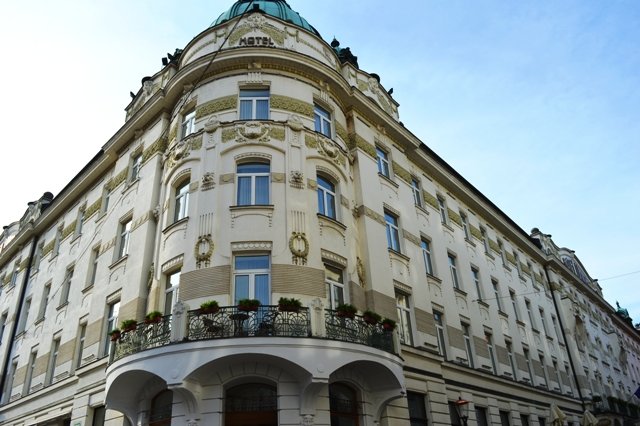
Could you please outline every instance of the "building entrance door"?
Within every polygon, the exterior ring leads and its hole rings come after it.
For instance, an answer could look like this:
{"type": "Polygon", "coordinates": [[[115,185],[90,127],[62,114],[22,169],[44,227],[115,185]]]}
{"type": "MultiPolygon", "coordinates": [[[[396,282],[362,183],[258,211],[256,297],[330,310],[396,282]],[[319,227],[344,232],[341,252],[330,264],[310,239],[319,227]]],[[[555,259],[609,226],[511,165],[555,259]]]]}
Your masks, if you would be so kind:
{"type": "Polygon", "coordinates": [[[236,386],[227,390],[225,398],[225,426],[278,426],[277,403],[277,387],[262,383],[249,383],[236,386]]]}

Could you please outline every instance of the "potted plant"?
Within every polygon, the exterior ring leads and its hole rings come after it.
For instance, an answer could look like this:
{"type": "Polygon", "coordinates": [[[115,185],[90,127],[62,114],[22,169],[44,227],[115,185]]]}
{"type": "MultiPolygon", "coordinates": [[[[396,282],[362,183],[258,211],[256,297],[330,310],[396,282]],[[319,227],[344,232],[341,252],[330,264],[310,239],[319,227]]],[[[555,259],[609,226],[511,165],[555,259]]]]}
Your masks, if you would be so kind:
{"type": "Polygon", "coordinates": [[[121,324],[121,328],[122,332],[127,332],[131,331],[136,330],[137,326],[137,321],[132,319],[127,319],[129,320],[123,320],[121,324]]]}
{"type": "Polygon", "coordinates": [[[119,340],[121,336],[121,331],[117,328],[115,329],[114,329],[109,332],[110,338],[111,341],[114,342],[119,340]]]}
{"type": "Polygon", "coordinates": [[[281,297],[278,302],[278,307],[280,311],[287,312],[298,312],[302,307],[302,303],[299,299],[293,298],[289,298],[281,297]]]}
{"type": "Polygon", "coordinates": [[[203,302],[200,306],[200,312],[203,314],[214,314],[218,312],[219,310],[219,305],[217,301],[213,300],[203,302]]]}
{"type": "Polygon", "coordinates": [[[343,303],[344,304],[339,304],[336,308],[336,315],[339,317],[344,318],[348,318],[352,319],[354,318],[357,311],[357,308],[351,304],[343,303]]]}
{"type": "Polygon", "coordinates": [[[253,311],[257,311],[259,306],[260,306],[260,301],[256,299],[242,299],[238,301],[238,310],[246,312],[253,311]]]}
{"type": "Polygon", "coordinates": [[[381,321],[382,317],[378,314],[377,313],[370,310],[367,310],[363,312],[363,319],[367,324],[374,325],[381,321]]]}
{"type": "Polygon", "coordinates": [[[150,311],[145,317],[145,324],[153,324],[161,322],[163,316],[161,312],[159,311],[150,311]]]}
{"type": "Polygon", "coordinates": [[[396,327],[396,321],[388,318],[384,318],[381,323],[384,329],[388,331],[393,331],[396,327]]]}

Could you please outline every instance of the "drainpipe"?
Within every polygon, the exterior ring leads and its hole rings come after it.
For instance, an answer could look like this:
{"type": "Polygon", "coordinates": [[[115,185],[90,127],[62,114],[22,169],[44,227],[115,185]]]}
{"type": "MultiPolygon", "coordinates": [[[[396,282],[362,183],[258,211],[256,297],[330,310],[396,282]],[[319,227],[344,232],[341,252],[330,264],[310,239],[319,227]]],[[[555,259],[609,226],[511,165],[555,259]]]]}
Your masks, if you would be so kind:
{"type": "MultiPolygon", "coordinates": [[[[28,281],[31,273],[33,259],[38,242],[38,234],[32,238],[32,244],[28,261],[26,272],[21,284],[15,319],[12,326],[10,336],[10,340],[5,351],[4,357],[5,361],[2,367],[2,375],[0,378],[0,404],[3,401],[8,404],[8,398],[5,402],[4,388],[6,383],[8,369],[11,362],[9,358],[13,350],[15,339],[16,330],[22,314],[22,310],[26,294],[28,281]]],[[[8,391],[10,394],[10,388],[8,391]]]]}
{"type": "Polygon", "coordinates": [[[544,269],[547,281],[549,285],[551,292],[555,310],[557,315],[561,332],[566,349],[567,347],[567,352],[571,368],[577,388],[579,397],[581,402],[582,410],[585,411],[586,409],[584,398],[581,391],[581,387],[577,376],[576,371],[571,352],[566,335],[561,313],[559,310],[557,301],[556,300],[553,286],[549,275],[548,267],[545,263],[544,269]]]}

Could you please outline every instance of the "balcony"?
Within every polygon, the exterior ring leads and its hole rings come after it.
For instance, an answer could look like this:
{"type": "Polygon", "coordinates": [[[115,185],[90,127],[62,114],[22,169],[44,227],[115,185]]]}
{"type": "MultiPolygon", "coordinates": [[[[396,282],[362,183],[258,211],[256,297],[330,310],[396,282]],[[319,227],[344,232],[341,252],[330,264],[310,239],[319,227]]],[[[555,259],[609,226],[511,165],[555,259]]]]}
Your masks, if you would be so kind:
{"type": "Polygon", "coordinates": [[[334,310],[325,310],[323,319],[320,308],[314,310],[319,312],[314,322],[309,308],[302,308],[297,311],[284,311],[273,305],[261,305],[254,311],[241,310],[236,306],[221,307],[214,312],[205,313],[200,310],[187,311],[186,315],[179,312],[165,316],[155,323],[138,323],[134,330],[123,331],[114,342],[112,362],[146,350],[167,345],[216,339],[272,337],[326,339],[364,345],[396,355],[393,332],[383,328],[381,324],[368,324],[360,315],[351,318],[339,316],[334,310]]]}

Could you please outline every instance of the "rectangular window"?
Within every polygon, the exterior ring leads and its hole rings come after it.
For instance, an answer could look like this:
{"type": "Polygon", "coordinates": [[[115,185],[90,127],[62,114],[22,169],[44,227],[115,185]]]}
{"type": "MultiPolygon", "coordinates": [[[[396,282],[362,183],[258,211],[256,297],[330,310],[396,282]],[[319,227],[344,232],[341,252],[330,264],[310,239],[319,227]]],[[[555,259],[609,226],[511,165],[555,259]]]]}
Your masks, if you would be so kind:
{"type": "Polygon", "coordinates": [[[40,264],[42,258],[42,254],[44,247],[44,242],[41,242],[37,247],[35,252],[33,265],[33,271],[35,271],[39,270],[40,264]]]}
{"type": "Polygon", "coordinates": [[[524,349],[523,352],[525,359],[525,361],[527,366],[527,370],[529,377],[531,385],[535,385],[533,373],[531,364],[531,360],[529,355],[529,351],[526,349],[524,349]]]}
{"type": "Polygon", "coordinates": [[[565,366],[565,372],[568,378],[569,378],[570,394],[573,395],[573,386],[575,383],[573,379],[573,377],[570,373],[569,363],[565,363],[564,368],[565,366]]]}
{"type": "Polygon", "coordinates": [[[18,360],[14,359],[8,372],[7,373],[7,379],[5,382],[5,386],[3,390],[2,398],[2,402],[5,403],[9,402],[13,388],[13,385],[15,377],[16,369],[17,371],[18,360]]]}
{"type": "Polygon", "coordinates": [[[387,152],[376,146],[376,153],[377,161],[378,173],[390,179],[390,170],[388,154],[387,152]]]}
{"type": "Polygon", "coordinates": [[[4,313],[0,319],[0,346],[2,343],[2,339],[4,335],[4,332],[5,330],[8,317],[8,313],[4,313]]]}
{"type": "Polygon", "coordinates": [[[415,205],[420,206],[422,206],[422,192],[420,182],[417,178],[413,177],[411,179],[411,188],[415,205]]]}
{"type": "Polygon", "coordinates": [[[120,232],[118,250],[118,259],[128,255],[129,249],[130,236],[132,224],[132,220],[128,219],[120,224],[120,232]]]}
{"type": "Polygon", "coordinates": [[[51,289],[51,283],[48,283],[44,286],[40,306],[38,318],[40,320],[45,318],[46,310],[49,300],[50,293],[51,289]]]}
{"type": "Polygon", "coordinates": [[[87,325],[84,323],[80,325],[78,333],[78,344],[75,361],[75,367],[78,368],[82,365],[84,347],[85,343],[86,331],[87,325]]]}
{"type": "Polygon", "coordinates": [[[510,412],[501,410],[499,412],[501,424],[501,426],[510,426],[510,412]]]}
{"type": "Polygon", "coordinates": [[[399,232],[398,217],[395,215],[385,210],[384,215],[385,215],[386,229],[387,240],[388,244],[388,248],[400,253],[400,241],[399,232]]]}
{"type": "Polygon", "coordinates": [[[546,421],[545,417],[543,417],[539,416],[538,418],[539,422],[539,426],[544,426],[546,425],[546,421]]]}
{"type": "Polygon", "coordinates": [[[110,354],[111,347],[112,343],[110,337],[110,332],[118,327],[118,319],[120,304],[120,300],[112,303],[108,304],[107,309],[107,315],[105,327],[105,332],[104,349],[103,356],[106,356],[110,354]]]}
{"type": "Polygon", "coordinates": [[[98,406],[93,409],[93,416],[91,426],[104,426],[106,417],[106,410],[105,406],[98,406]]]}
{"type": "Polygon", "coordinates": [[[172,273],[166,277],[165,290],[164,311],[164,315],[169,315],[172,313],[172,309],[175,303],[178,299],[179,291],[179,286],[181,271],[179,270],[172,273]]]}
{"type": "Polygon", "coordinates": [[[437,199],[441,221],[443,223],[448,223],[448,214],[447,207],[445,199],[441,196],[438,196],[437,199]]]}
{"type": "Polygon", "coordinates": [[[108,211],[109,204],[110,200],[111,192],[106,186],[103,191],[102,197],[101,208],[101,213],[104,213],[108,211]]]}
{"type": "Polygon", "coordinates": [[[519,321],[520,319],[519,311],[515,292],[511,291],[510,292],[510,297],[514,314],[516,320],[519,321]]]}
{"type": "Polygon", "coordinates": [[[234,304],[237,305],[239,300],[246,299],[258,299],[262,305],[270,305],[270,260],[269,255],[243,255],[241,256],[236,256],[234,260],[234,304]]]}
{"type": "Polygon", "coordinates": [[[501,298],[499,287],[497,280],[493,279],[491,280],[497,307],[498,311],[503,312],[501,298]]]}
{"type": "Polygon", "coordinates": [[[183,120],[181,126],[181,139],[183,139],[191,134],[195,132],[195,111],[191,111],[183,116],[183,120]]]}
{"type": "Polygon", "coordinates": [[[477,296],[478,301],[482,301],[482,295],[481,286],[482,288],[479,272],[479,270],[473,267],[471,269],[472,274],[472,278],[476,290],[477,296]]]}
{"type": "Polygon", "coordinates": [[[270,93],[269,89],[240,89],[240,120],[269,120],[269,107],[270,93]]]}
{"type": "Polygon", "coordinates": [[[53,378],[55,373],[55,369],[60,345],[60,337],[52,341],[51,349],[49,355],[49,359],[46,376],[45,377],[45,386],[49,385],[53,382],[53,378]]]}
{"type": "Polygon", "coordinates": [[[412,331],[410,315],[410,309],[409,296],[403,293],[396,291],[395,298],[396,296],[396,305],[398,318],[399,322],[398,326],[399,329],[400,341],[405,344],[410,345],[412,344],[412,331]]]}
{"type": "Polygon", "coordinates": [[[409,426],[424,426],[428,425],[427,415],[425,401],[425,396],[424,394],[408,391],[407,394],[407,399],[409,414],[409,426]]]}
{"type": "Polygon", "coordinates": [[[237,165],[237,206],[248,205],[269,205],[270,183],[270,163],[264,163],[252,162],[250,163],[242,163],[237,165]]]}
{"type": "Polygon", "coordinates": [[[488,426],[487,408],[475,405],[475,410],[477,426],[488,426]]]}
{"type": "Polygon", "coordinates": [[[522,273],[520,265],[519,256],[517,252],[515,250],[513,253],[515,260],[516,268],[518,275],[518,276],[522,277],[522,273]]]}
{"type": "Polygon", "coordinates": [[[91,253],[89,269],[88,280],[86,284],[86,288],[93,286],[95,283],[97,275],[98,267],[99,252],[100,248],[99,246],[93,248],[91,253]]]}
{"type": "Polygon", "coordinates": [[[521,421],[521,425],[524,426],[530,426],[529,423],[529,416],[525,414],[521,414],[520,417],[521,421]]]}
{"type": "Polygon", "coordinates": [[[517,380],[517,374],[515,361],[511,342],[506,342],[506,346],[509,362],[511,368],[512,376],[513,380],[517,380]]]}
{"type": "Polygon", "coordinates": [[[541,308],[539,308],[540,319],[542,327],[543,332],[544,330],[545,335],[549,335],[546,324],[545,315],[544,310],[541,308]]]}
{"type": "Polygon", "coordinates": [[[185,180],[181,184],[175,188],[174,211],[174,223],[187,217],[188,215],[189,193],[190,180],[185,180]]]}
{"type": "Polygon", "coordinates": [[[562,392],[563,384],[562,384],[560,371],[558,366],[558,362],[554,360],[553,362],[552,360],[553,367],[556,377],[557,378],[555,378],[558,385],[558,389],[562,392]]]}
{"type": "Polygon", "coordinates": [[[455,401],[448,401],[448,405],[451,424],[451,426],[464,426],[463,422],[459,415],[455,401]]]}
{"type": "Polygon", "coordinates": [[[506,267],[507,263],[506,262],[504,246],[502,241],[500,240],[498,240],[498,244],[500,257],[503,265],[504,266],[506,267]]]}
{"type": "Polygon", "coordinates": [[[430,242],[423,238],[421,241],[421,246],[426,273],[429,275],[434,275],[432,259],[431,254],[431,249],[430,242]]]}
{"type": "Polygon", "coordinates": [[[30,309],[31,307],[31,298],[29,298],[25,300],[20,318],[17,329],[17,334],[23,333],[25,331],[30,309]]]}
{"type": "Polygon", "coordinates": [[[492,335],[488,333],[485,333],[485,340],[487,344],[487,347],[491,363],[492,369],[493,374],[498,374],[497,365],[496,361],[494,348],[492,340],[492,335]]]}
{"type": "Polygon", "coordinates": [[[470,239],[470,234],[468,220],[467,215],[461,212],[460,211],[460,216],[462,224],[463,231],[465,239],[468,240],[470,239]]]}
{"type": "Polygon", "coordinates": [[[12,287],[16,285],[19,272],[19,264],[20,263],[16,262],[13,269],[11,276],[10,283],[10,287],[12,287]]]}
{"type": "Polygon", "coordinates": [[[460,284],[457,272],[456,260],[455,256],[449,253],[448,256],[448,261],[453,287],[457,289],[460,289],[460,284]]]}
{"type": "Polygon", "coordinates": [[[483,242],[483,248],[485,253],[489,253],[489,245],[488,240],[487,233],[485,228],[481,227],[480,229],[482,244],[483,242]]]}
{"type": "Polygon", "coordinates": [[[556,336],[559,342],[561,334],[559,330],[558,323],[556,317],[552,315],[551,320],[552,318],[552,323],[556,336]]]}
{"type": "Polygon", "coordinates": [[[142,153],[139,153],[131,158],[130,171],[130,175],[129,182],[132,182],[136,180],[140,177],[140,170],[142,166],[142,153]]]}
{"type": "Polygon", "coordinates": [[[320,133],[329,138],[331,138],[331,116],[329,112],[323,108],[317,105],[314,105],[314,127],[315,131],[320,133]]]}
{"type": "Polygon", "coordinates": [[[65,274],[64,280],[61,287],[61,295],[60,299],[59,306],[62,306],[68,303],[72,279],[74,271],[72,267],[68,268],[65,274]]]}
{"type": "Polygon", "coordinates": [[[22,395],[26,395],[30,393],[32,380],[37,356],[37,352],[31,352],[27,367],[24,385],[23,388],[22,395]]]}
{"type": "Polygon", "coordinates": [[[438,349],[440,354],[447,360],[447,350],[445,334],[444,322],[442,313],[438,311],[433,311],[434,320],[436,328],[436,334],[438,345],[438,349]]]}
{"type": "Polygon", "coordinates": [[[79,209],[76,221],[76,225],[75,234],[76,237],[82,234],[82,232],[84,224],[85,216],[85,212],[84,208],[80,210],[79,209]]]}
{"type": "Polygon", "coordinates": [[[62,224],[57,228],[54,241],[53,254],[52,258],[53,257],[57,256],[59,252],[59,248],[60,246],[63,229],[64,224],[62,224]]]}
{"type": "Polygon", "coordinates": [[[475,368],[474,358],[473,355],[471,338],[470,327],[468,324],[462,324],[465,348],[469,367],[475,368]]]}
{"type": "Polygon", "coordinates": [[[539,357],[539,361],[541,365],[541,368],[543,372],[544,383],[543,384],[544,386],[549,387],[549,382],[548,377],[546,364],[544,356],[540,354],[539,357]]]}
{"type": "Polygon", "coordinates": [[[330,309],[335,310],[337,306],[344,303],[344,284],[343,271],[340,269],[331,265],[325,264],[325,280],[327,284],[327,290],[330,309]]]}
{"type": "Polygon", "coordinates": [[[531,328],[535,330],[537,328],[535,323],[534,321],[533,314],[532,314],[530,301],[526,300],[525,299],[525,304],[529,321],[530,323],[531,328]]]}
{"type": "Polygon", "coordinates": [[[324,176],[318,175],[317,178],[317,188],[318,208],[318,212],[322,215],[335,219],[336,219],[336,188],[333,182],[324,176]]]}

